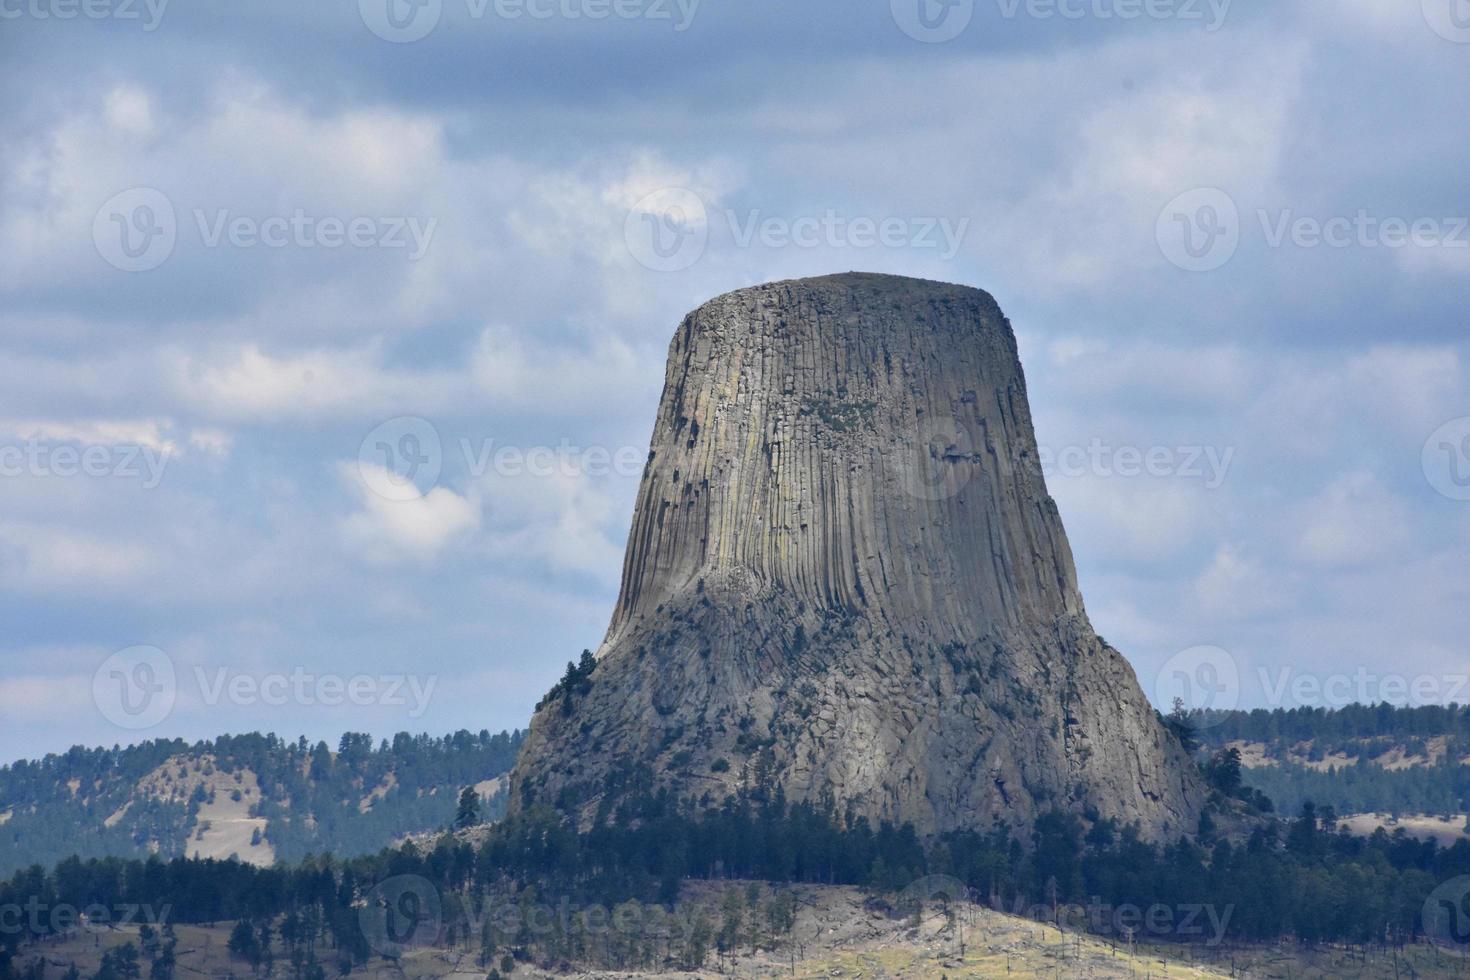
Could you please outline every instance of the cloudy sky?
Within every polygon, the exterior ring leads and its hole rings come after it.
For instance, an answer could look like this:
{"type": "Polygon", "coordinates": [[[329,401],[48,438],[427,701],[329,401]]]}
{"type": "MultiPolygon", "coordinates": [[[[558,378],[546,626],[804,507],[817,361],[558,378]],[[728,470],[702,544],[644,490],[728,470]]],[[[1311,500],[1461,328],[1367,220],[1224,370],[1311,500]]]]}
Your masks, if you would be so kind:
{"type": "Polygon", "coordinates": [[[1217,704],[1329,704],[1359,699],[1470,701],[1470,418],[1470,135],[1470,6],[1463,0],[801,0],[252,0],[0,0],[0,523],[0,759],[164,735],[194,738],[254,728],[310,737],[523,726],[536,699],[606,626],[670,335],[682,313],[719,292],[767,280],[861,268],[967,283],[992,291],[1019,333],[1039,433],[1096,627],[1131,659],[1151,697],[1209,692],[1217,704]]]}

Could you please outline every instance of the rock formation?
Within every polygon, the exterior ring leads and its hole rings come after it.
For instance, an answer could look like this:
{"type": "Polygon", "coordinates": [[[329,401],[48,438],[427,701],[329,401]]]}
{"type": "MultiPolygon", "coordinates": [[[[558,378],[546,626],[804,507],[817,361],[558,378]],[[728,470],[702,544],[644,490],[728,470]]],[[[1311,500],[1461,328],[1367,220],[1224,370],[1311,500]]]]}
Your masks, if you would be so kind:
{"type": "Polygon", "coordinates": [[[747,288],[713,300],[685,318],[671,344],[666,382],[627,545],[620,597],[591,677],[557,688],[539,708],[512,781],[512,808],[544,801],[590,822],[639,770],[693,802],[716,803],[747,786],[782,787],[789,800],[830,801],[839,813],[914,825],[922,833],[1005,827],[1026,836],[1036,815],[1054,807],[1139,825],[1147,838],[1193,833],[1204,794],[1184,753],[1159,722],[1124,658],[1096,635],[1087,620],[1062,522],[1044,484],[1014,335],[992,297],[977,289],[888,276],[850,274],[747,288]]]}

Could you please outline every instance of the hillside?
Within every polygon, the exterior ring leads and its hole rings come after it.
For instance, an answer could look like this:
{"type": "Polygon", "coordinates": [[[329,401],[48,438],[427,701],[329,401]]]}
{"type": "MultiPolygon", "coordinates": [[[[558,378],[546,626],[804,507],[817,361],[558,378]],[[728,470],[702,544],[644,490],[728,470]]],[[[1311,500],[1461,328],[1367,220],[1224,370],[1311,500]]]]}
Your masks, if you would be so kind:
{"type": "MultiPolygon", "coordinates": [[[[1463,976],[1464,960],[1424,944],[1374,951],[1326,945],[1308,948],[1295,944],[1222,944],[1206,934],[1194,942],[1160,942],[1081,932],[1064,921],[1060,929],[1039,910],[1033,915],[996,911],[969,901],[909,903],[901,896],[880,897],[852,887],[807,885],[781,889],[749,881],[686,884],[678,903],[656,924],[645,917],[637,929],[609,927],[606,937],[575,957],[550,961],[523,954],[519,957],[486,957],[475,943],[441,936],[406,949],[393,958],[378,958],[341,976],[409,980],[449,977],[480,980],[487,975],[542,980],[555,977],[694,978],[715,972],[744,977],[838,977],[945,978],[1018,977],[1133,978],[1301,978],[1440,977],[1463,976]],[[646,947],[659,950],[652,964],[639,962],[646,947]],[[696,934],[703,922],[708,938],[696,934]]],[[[129,945],[159,949],[130,924],[97,936],[84,929],[16,959],[24,967],[42,957],[49,972],[62,972],[74,964],[83,976],[96,976],[104,956],[129,945]]],[[[211,926],[179,926],[173,932],[178,973],[187,977],[243,976],[250,964],[228,949],[233,922],[211,926]]],[[[297,949],[277,934],[269,956],[284,973],[297,949]]],[[[144,964],[158,954],[142,951],[144,964]]]]}
{"type": "Polygon", "coordinates": [[[230,857],[261,865],[326,852],[345,857],[376,851],[411,833],[445,827],[453,818],[459,792],[466,786],[479,786],[487,816],[504,810],[503,794],[494,780],[509,771],[523,738],[522,732],[460,732],[444,737],[402,734],[374,745],[370,735],[344,734],[334,752],[325,743],[291,742],[256,733],[191,744],[176,740],[157,740],[126,748],[74,748],[65,753],[0,767],[0,877],[36,863],[48,867],[67,857],[230,857]]]}
{"type": "MultiPolygon", "coordinates": [[[[1280,824],[1264,820],[1243,844],[1214,836],[1155,846],[1102,820],[1091,826],[1055,810],[1039,820],[1027,846],[1002,834],[951,833],[925,847],[912,828],[844,821],[834,812],[782,801],[778,790],[770,798],[733,800],[718,810],[675,804],[664,791],[639,793],[613,823],[578,833],[548,807],[350,860],[324,856],[272,869],[214,860],[64,861],[50,874],[35,868],[0,884],[0,908],[89,909],[79,947],[74,916],[24,916],[17,930],[0,930],[0,978],[36,977],[35,956],[65,970],[61,951],[94,957],[102,938],[152,915],[184,938],[190,926],[204,931],[175,950],[188,976],[286,975],[323,980],[326,973],[411,976],[539,976],[543,972],[631,975],[715,971],[744,975],[995,975],[1004,971],[1073,976],[1172,975],[1193,967],[1229,975],[1348,976],[1428,975],[1461,965],[1461,935],[1444,913],[1470,886],[1470,841],[1444,849],[1378,833],[1366,839],[1338,832],[1309,816],[1280,824]],[[946,935],[928,936],[903,923],[950,901],[975,906],[957,911],[946,935]]],[[[139,975],[127,964],[86,963],[87,976],[100,980],[139,975]]]]}
{"type": "Polygon", "coordinates": [[[1205,755],[1233,749],[1239,752],[1243,784],[1266,794],[1282,815],[1295,815],[1309,801],[1342,816],[1355,831],[1370,832],[1379,826],[1449,843],[1463,834],[1465,813],[1470,810],[1470,706],[1397,707],[1382,705],[1352,705],[1332,711],[1312,708],[1192,713],[1188,720],[1205,755]]]}

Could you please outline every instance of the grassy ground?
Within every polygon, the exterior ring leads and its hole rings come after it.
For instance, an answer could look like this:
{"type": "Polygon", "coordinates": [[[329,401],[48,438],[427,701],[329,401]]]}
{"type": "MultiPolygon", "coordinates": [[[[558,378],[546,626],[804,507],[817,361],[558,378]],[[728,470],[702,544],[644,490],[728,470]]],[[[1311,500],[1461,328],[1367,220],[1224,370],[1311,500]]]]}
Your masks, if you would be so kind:
{"type": "MultiPolygon", "coordinates": [[[[559,974],[522,963],[509,979],[541,980],[550,976],[706,978],[719,975],[758,978],[936,978],[1188,978],[1239,977],[1304,979],[1470,977],[1470,961],[1422,945],[1398,951],[1361,951],[1326,946],[1311,951],[1294,945],[1230,947],[1214,945],[1145,944],[1079,934],[978,906],[926,909],[921,916],[893,916],[873,907],[862,893],[849,888],[800,888],[796,926],[773,948],[722,956],[712,951],[703,969],[693,972],[644,973],[589,968],[559,974]]],[[[352,977],[376,980],[484,980],[487,971],[476,963],[474,947],[414,949],[396,964],[379,959],[353,972],[352,977]]],[[[226,948],[231,922],[208,928],[178,925],[177,980],[251,977],[249,966],[230,957],[226,948]]],[[[77,935],[25,951],[19,961],[25,966],[37,953],[46,959],[48,980],[58,980],[68,966],[75,963],[84,978],[94,974],[105,950],[139,938],[134,927],[77,935]]],[[[701,884],[689,886],[685,899],[715,913],[728,886],[701,884]]],[[[333,956],[327,949],[318,953],[329,976],[338,976],[333,956]]],[[[290,977],[289,965],[279,953],[273,977],[290,977]]]]}

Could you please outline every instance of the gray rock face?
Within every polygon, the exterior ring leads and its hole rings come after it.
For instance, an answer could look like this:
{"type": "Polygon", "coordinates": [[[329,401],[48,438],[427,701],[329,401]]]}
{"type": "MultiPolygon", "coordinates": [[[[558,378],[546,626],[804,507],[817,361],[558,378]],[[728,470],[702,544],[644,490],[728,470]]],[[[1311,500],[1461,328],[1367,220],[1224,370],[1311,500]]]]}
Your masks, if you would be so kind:
{"type": "Polygon", "coordinates": [[[1001,827],[1026,835],[1036,815],[1054,807],[1138,824],[1150,839],[1193,833],[1204,796],[1190,763],[1159,723],[1125,660],[1094,633],[1086,616],[1062,522],[1044,484],[1014,335],[992,297],[977,289],[887,276],[851,274],[767,285],[720,296],[685,318],[671,345],[665,387],[627,547],[621,594],[590,683],[539,708],[512,782],[512,807],[551,802],[589,822],[639,768],[690,799],[716,804],[745,786],[782,786],[789,800],[832,801],[839,813],[914,824],[921,833],[1001,827]]]}

